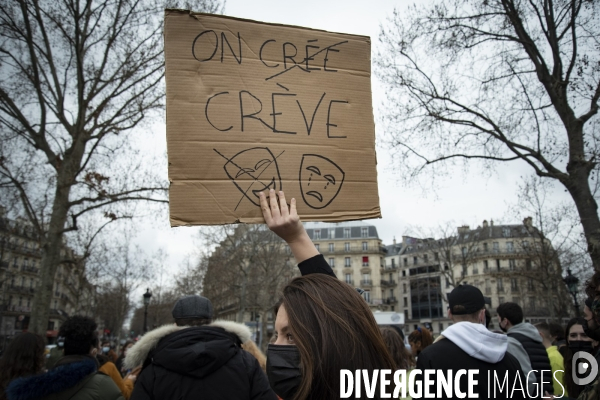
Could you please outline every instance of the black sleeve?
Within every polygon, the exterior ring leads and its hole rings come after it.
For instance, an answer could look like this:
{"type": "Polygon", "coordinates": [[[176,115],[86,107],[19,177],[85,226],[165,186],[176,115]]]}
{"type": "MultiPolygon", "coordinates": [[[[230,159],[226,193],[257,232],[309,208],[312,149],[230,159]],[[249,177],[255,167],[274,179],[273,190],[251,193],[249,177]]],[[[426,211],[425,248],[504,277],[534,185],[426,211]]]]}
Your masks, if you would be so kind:
{"type": "Polygon", "coordinates": [[[315,273],[320,273],[336,277],[335,273],[333,271],[330,266],[325,260],[322,254],[318,254],[318,255],[303,261],[300,263],[298,265],[302,276],[315,273]]]}
{"type": "Polygon", "coordinates": [[[248,353],[243,356],[245,356],[250,365],[250,371],[249,369],[251,384],[250,400],[277,400],[277,396],[271,388],[267,377],[261,368],[256,358],[248,353]]]}

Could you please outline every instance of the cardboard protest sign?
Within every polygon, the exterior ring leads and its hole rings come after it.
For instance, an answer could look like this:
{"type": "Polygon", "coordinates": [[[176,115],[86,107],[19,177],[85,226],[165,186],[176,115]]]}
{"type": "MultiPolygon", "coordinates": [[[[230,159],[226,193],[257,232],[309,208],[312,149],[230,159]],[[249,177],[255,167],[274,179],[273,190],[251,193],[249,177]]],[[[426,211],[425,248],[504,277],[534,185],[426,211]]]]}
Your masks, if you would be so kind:
{"type": "Polygon", "coordinates": [[[338,221],[380,217],[376,167],[375,140],[370,81],[370,39],[365,37],[175,10],[165,10],[165,46],[167,102],[167,136],[170,188],[170,217],[172,226],[235,223],[264,223],[257,193],[271,188],[285,191],[287,199],[296,198],[299,214],[303,220],[338,221]]]}

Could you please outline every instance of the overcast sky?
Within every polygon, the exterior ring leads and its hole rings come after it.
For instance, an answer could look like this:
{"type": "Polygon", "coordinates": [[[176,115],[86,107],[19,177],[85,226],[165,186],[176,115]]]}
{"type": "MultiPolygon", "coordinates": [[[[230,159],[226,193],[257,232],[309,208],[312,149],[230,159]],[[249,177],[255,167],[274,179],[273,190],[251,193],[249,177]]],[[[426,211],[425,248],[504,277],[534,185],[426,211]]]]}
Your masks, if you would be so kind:
{"type": "MultiPolygon", "coordinates": [[[[466,224],[476,228],[485,218],[508,223],[520,223],[518,219],[509,220],[505,215],[507,204],[516,202],[516,188],[521,176],[530,175],[528,167],[518,163],[505,164],[495,173],[486,178],[477,168],[472,168],[468,173],[458,170],[441,186],[436,187],[436,194],[432,193],[426,181],[406,187],[402,185],[398,176],[393,174],[390,158],[385,148],[378,141],[378,174],[380,202],[383,219],[368,221],[377,226],[380,237],[385,244],[391,244],[394,237],[399,241],[411,226],[420,226],[425,231],[452,220],[458,225],[466,224]]],[[[299,2],[280,0],[227,0],[225,15],[268,22],[295,25],[338,32],[370,36],[373,50],[377,49],[380,24],[384,23],[395,7],[402,11],[413,2],[385,0],[306,0],[299,2]]],[[[141,237],[143,244],[149,248],[163,246],[169,255],[169,269],[178,266],[186,255],[192,250],[197,228],[169,228],[167,216],[160,221],[155,229],[148,229],[141,237]]],[[[383,100],[382,91],[374,77],[373,82],[373,103],[377,137],[381,136],[378,118],[383,100]]],[[[164,126],[158,126],[162,132],[160,145],[164,145],[164,126]]],[[[562,191],[557,191],[557,196],[561,196],[562,191]]]]}

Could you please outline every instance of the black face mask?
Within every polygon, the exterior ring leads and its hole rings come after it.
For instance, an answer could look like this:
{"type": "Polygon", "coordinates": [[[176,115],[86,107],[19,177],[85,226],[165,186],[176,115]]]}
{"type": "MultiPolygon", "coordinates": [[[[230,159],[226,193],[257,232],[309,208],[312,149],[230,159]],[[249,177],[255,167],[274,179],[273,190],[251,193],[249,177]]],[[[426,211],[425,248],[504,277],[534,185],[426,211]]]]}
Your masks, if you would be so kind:
{"type": "Polygon", "coordinates": [[[593,346],[591,341],[569,341],[568,347],[572,352],[574,354],[580,351],[583,351],[592,354],[593,352],[593,346]]]}
{"type": "Polygon", "coordinates": [[[276,394],[281,398],[285,400],[292,398],[296,392],[301,382],[302,378],[300,367],[300,355],[296,346],[290,345],[277,345],[269,344],[267,351],[267,364],[266,366],[268,379],[271,387],[276,394]]]}

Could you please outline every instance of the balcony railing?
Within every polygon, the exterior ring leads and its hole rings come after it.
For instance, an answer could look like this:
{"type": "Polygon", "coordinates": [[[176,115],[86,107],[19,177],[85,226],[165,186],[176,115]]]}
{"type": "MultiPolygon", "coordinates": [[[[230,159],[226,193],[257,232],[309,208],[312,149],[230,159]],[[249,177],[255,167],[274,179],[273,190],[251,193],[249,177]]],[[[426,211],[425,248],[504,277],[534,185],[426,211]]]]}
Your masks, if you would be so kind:
{"type": "Polygon", "coordinates": [[[393,304],[397,303],[397,298],[393,296],[389,297],[388,296],[385,300],[385,303],[388,304],[393,304]]]}
{"type": "Polygon", "coordinates": [[[372,280],[368,279],[363,279],[359,282],[361,282],[361,285],[366,286],[372,286],[372,280]]]}
{"type": "Polygon", "coordinates": [[[346,283],[350,285],[354,285],[354,280],[352,279],[346,279],[345,282],[346,283]]]}
{"type": "Polygon", "coordinates": [[[398,265],[386,265],[382,267],[384,270],[394,271],[398,269],[398,265]]]}
{"type": "Polygon", "coordinates": [[[395,280],[386,280],[382,279],[381,281],[381,285],[384,286],[392,286],[396,284],[395,280]]]}
{"type": "Polygon", "coordinates": [[[23,272],[35,273],[36,275],[39,271],[39,269],[35,267],[31,266],[23,266],[22,269],[23,272]]]}

